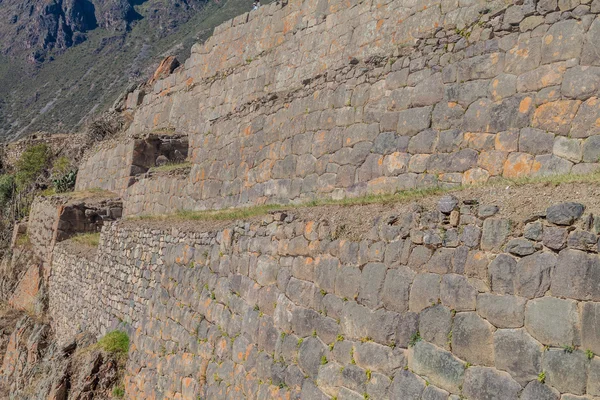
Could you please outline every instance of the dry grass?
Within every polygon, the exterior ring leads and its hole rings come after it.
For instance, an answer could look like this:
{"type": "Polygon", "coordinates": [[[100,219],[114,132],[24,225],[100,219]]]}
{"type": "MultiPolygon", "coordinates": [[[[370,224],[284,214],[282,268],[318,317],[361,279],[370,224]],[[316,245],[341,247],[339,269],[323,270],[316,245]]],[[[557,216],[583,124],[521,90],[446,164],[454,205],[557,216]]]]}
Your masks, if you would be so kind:
{"type": "Polygon", "coordinates": [[[457,192],[468,188],[501,186],[511,186],[516,187],[543,183],[555,186],[571,183],[600,183],[600,172],[591,174],[581,175],[570,174],[539,177],[529,177],[513,179],[498,179],[493,182],[480,185],[462,186],[451,188],[434,187],[430,188],[406,190],[392,194],[370,195],[339,200],[324,199],[311,201],[306,203],[285,205],[277,204],[272,204],[212,211],[178,211],[172,214],[152,215],[145,215],[129,218],[133,220],[166,221],[214,221],[246,219],[280,210],[287,210],[300,208],[332,205],[339,206],[351,206],[358,205],[403,203],[417,201],[432,196],[436,196],[447,193],[457,192]]]}
{"type": "Polygon", "coordinates": [[[188,169],[192,166],[191,162],[185,162],[181,163],[174,163],[172,164],[170,163],[162,166],[149,168],[151,172],[168,172],[172,171],[188,169]]]}
{"type": "Polygon", "coordinates": [[[91,247],[98,247],[99,245],[100,237],[100,233],[86,233],[84,234],[80,234],[75,236],[71,238],[72,241],[79,244],[91,247]]]}

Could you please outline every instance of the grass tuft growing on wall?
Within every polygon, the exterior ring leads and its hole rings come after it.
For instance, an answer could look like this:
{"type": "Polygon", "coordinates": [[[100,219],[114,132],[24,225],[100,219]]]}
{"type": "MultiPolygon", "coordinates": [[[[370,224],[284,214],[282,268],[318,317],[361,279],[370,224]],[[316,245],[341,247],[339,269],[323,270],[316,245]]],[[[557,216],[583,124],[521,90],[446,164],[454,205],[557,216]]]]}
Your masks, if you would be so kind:
{"type": "Polygon", "coordinates": [[[98,347],[107,352],[112,353],[125,357],[129,350],[129,346],[130,342],[129,337],[125,332],[119,330],[110,332],[100,339],[97,344],[98,347]]]}
{"type": "Polygon", "coordinates": [[[161,166],[149,168],[151,172],[168,172],[182,169],[186,169],[191,168],[192,164],[189,162],[185,162],[181,163],[171,163],[161,166]]]}
{"type": "Polygon", "coordinates": [[[99,245],[100,237],[100,233],[84,233],[86,234],[81,234],[74,236],[71,240],[76,243],[92,247],[98,247],[99,245]]]}

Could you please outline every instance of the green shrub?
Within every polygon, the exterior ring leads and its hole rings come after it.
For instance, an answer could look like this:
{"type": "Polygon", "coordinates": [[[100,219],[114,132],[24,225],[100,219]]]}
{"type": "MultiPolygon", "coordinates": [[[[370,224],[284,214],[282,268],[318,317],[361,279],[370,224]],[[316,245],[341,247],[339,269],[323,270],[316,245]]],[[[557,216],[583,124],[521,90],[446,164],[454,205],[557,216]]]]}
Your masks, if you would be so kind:
{"type": "Polygon", "coordinates": [[[112,391],[112,397],[115,398],[123,398],[125,395],[125,389],[121,386],[115,386],[112,391]]]}
{"type": "Polygon", "coordinates": [[[73,191],[75,187],[77,173],[76,169],[69,172],[56,179],[53,179],[52,183],[54,188],[57,193],[62,193],[66,192],[73,191]]]}
{"type": "Polygon", "coordinates": [[[9,202],[12,198],[14,194],[15,187],[14,176],[10,174],[4,174],[0,176],[0,205],[4,205],[9,202]]]}
{"type": "Polygon", "coordinates": [[[70,159],[64,156],[62,156],[58,158],[53,162],[52,171],[53,176],[58,177],[56,176],[61,176],[66,174],[70,171],[71,167],[71,163],[70,159]]]}
{"type": "Polygon", "coordinates": [[[16,170],[15,179],[18,190],[21,190],[34,183],[47,167],[49,159],[50,153],[48,146],[45,144],[39,144],[30,147],[23,152],[16,164],[16,170]]]}
{"type": "Polygon", "coordinates": [[[106,352],[115,353],[119,355],[126,355],[129,350],[129,337],[126,332],[120,331],[112,331],[107,334],[98,341],[97,345],[106,352]]]}

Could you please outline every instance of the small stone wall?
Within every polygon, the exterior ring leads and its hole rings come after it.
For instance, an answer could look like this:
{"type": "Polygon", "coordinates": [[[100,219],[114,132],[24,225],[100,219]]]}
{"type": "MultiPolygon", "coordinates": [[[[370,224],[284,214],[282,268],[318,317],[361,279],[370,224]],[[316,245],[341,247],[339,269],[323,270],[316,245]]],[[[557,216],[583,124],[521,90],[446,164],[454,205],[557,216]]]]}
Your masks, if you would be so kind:
{"type": "Polygon", "coordinates": [[[404,206],[383,212],[361,224],[361,234],[341,222],[334,223],[327,218],[299,219],[292,214],[276,213],[249,222],[223,223],[215,229],[172,228],[119,222],[104,226],[98,252],[85,259],[67,241],[57,245],[49,287],[50,311],[57,337],[67,337],[85,328],[98,335],[123,324],[133,337],[127,368],[126,388],[129,398],[236,399],[330,399],[528,399],[586,399],[600,395],[600,349],[599,218],[585,211],[580,203],[562,203],[526,220],[513,221],[498,215],[498,207],[444,196],[435,210],[404,206]]]}
{"type": "Polygon", "coordinates": [[[65,240],[77,234],[95,232],[99,232],[103,224],[107,221],[113,221],[122,217],[122,202],[118,199],[104,198],[100,195],[97,199],[92,198],[72,199],[69,194],[45,197],[37,196],[32,205],[27,226],[27,233],[34,253],[44,266],[50,266],[55,243],[65,240]]]}
{"type": "MultiPolygon", "coordinates": [[[[280,203],[305,201],[317,198],[339,198],[431,186],[455,186],[504,178],[590,172],[599,169],[600,141],[596,124],[599,114],[600,60],[593,45],[600,40],[599,8],[596,3],[479,1],[473,2],[339,1],[341,0],[276,2],[223,24],[205,44],[195,45],[184,67],[156,83],[135,113],[130,135],[170,127],[190,133],[190,159],[193,164],[185,207],[189,209],[208,209],[276,202],[280,203]]],[[[180,186],[178,192],[154,196],[154,189],[132,188],[141,203],[136,210],[164,209],[164,198],[180,196],[180,186]]]]}
{"type": "Polygon", "coordinates": [[[80,164],[77,177],[75,189],[79,191],[91,189],[102,189],[121,193],[129,186],[131,177],[131,170],[134,144],[131,140],[124,142],[115,142],[105,147],[95,148],[89,151],[95,151],[89,157],[80,164]]]}
{"type": "Polygon", "coordinates": [[[3,145],[1,159],[3,168],[9,167],[13,168],[25,150],[32,146],[39,144],[45,144],[49,147],[52,154],[57,157],[64,156],[72,159],[78,157],[88,140],[84,134],[57,134],[37,133],[28,136],[20,140],[3,145]]]}

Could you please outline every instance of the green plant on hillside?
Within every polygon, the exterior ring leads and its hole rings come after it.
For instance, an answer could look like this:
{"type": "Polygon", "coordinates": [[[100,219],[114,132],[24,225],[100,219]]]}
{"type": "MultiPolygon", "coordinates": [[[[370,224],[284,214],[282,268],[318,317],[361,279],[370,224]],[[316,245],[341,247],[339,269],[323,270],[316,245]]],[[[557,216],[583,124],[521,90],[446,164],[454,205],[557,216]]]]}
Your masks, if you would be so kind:
{"type": "Polygon", "coordinates": [[[15,189],[15,182],[13,174],[4,174],[0,176],[0,206],[4,206],[12,199],[15,189]]]}
{"type": "Polygon", "coordinates": [[[39,178],[47,167],[50,157],[49,147],[45,144],[39,144],[30,147],[23,152],[16,164],[15,182],[18,190],[21,191],[34,184],[39,178]]]}
{"type": "Polygon", "coordinates": [[[119,385],[120,386],[115,386],[112,391],[112,397],[115,398],[121,399],[122,398],[125,396],[125,390],[123,386],[119,385]]]}
{"type": "Polygon", "coordinates": [[[97,342],[97,346],[103,350],[109,353],[113,353],[119,356],[126,356],[129,350],[129,343],[130,345],[129,337],[126,332],[121,331],[117,330],[108,333],[97,342]]]}
{"type": "Polygon", "coordinates": [[[61,193],[73,191],[75,187],[77,174],[77,170],[73,170],[55,179],[53,179],[52,182],[54,188],[57,193],[61,193]]]}
{"type": "Polygon", "coordinates": [[[53,177],[56,177],[61,176],[67,173],[68,173],[71,168],[71,163],[70,159],[64,156],[61,156],[54,161],[52,167],[52,173],[53,177]]]}

